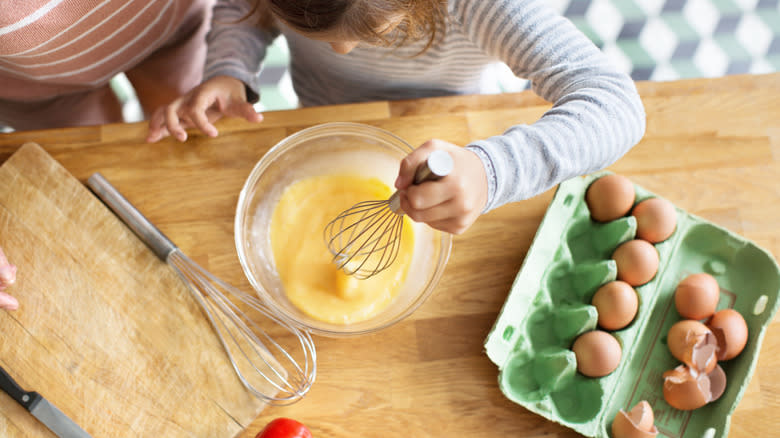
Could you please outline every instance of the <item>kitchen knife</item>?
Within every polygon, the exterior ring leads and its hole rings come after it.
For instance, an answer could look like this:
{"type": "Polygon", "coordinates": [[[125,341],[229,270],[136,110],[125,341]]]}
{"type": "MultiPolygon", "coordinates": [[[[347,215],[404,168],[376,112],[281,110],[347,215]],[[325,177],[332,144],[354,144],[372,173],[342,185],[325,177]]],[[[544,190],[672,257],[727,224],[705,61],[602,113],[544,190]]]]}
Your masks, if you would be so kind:
{"type": "Polygon", "coordinates": [[[11,376],[0,366],[0,388],[46,426],[60,438],[91,438],[91,436],[75,423],[56,407],[36,392],[32,391],[28,392],[21,388],[11,376]]]}

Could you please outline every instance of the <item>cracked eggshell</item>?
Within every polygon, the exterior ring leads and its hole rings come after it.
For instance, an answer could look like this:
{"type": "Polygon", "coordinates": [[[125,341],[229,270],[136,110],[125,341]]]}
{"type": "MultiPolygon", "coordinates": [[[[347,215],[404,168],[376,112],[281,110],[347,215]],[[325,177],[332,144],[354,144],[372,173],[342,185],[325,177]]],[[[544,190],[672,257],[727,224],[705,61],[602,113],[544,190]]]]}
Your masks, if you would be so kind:
{"type": "Polygon", "coordinates": [[[674,357],[695,370],[707,373],[712,371],[717,364],[717,357],[718,345],[716,337],[708,327],[699,321],[689,320],[682,320],[675,323],[670,329],[667,336],[667,345],[671,353],[674,357]]]}
{"type": "Polygon", "coordinates": [[[611,427],[613,438],[652,438],[658,436],[658,431],[654,424],[654,415],[650,405],[647,401],[642,400],[627,413],[621,409],[616,415],[611,427]]]}
{"type": "Polygon", "coordinates": [[[663,393],[665,401],[671,406],[680,410],[692,410],[697,409],[719,398],[725,390],[726,382],[726,375],[720,366],[716,366],[713,371],[707,374],[699,372],[683,364],[674,369],[667,371],[663,374],[664,381],[663,386],[663,393]]]}
{"type": "Polygon", "coordinates": [[[746,345],[748,337],[748,328],[744,319],[740,313],[732,309],[722,309],[714,314],[707,323],[717,340],[718,346],[718,360],[728,360],[733,358],[740,354],[746,345]]]}
{"type": "Polygon", "coordinates": [[[697,409],[705,405],[711,399],[711,395],[709,385],[709,381],[704,374],[696,372],[684,365],[681,365],[674,369],[667,371],[663,374],[664,381],[663,386],[663,392],[664,398],[669,405],[680,410],[692,410],[697,409]]]}
{"type": "Polygon", "coordinates": [[[709,373],[708,376],[710,380],[711,402],[715,401],[721,397],[725,391],[727,379],[725,372],[720,365],[717,365],[712,372],[709,373]]]}

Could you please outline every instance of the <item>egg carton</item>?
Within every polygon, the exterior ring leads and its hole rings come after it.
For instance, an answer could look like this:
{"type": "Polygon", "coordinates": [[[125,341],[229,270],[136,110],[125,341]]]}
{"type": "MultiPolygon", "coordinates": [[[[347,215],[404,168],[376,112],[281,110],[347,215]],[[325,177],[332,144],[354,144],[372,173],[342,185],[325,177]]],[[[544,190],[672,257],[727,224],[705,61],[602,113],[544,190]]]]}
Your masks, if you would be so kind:
{"type": "MultiPolygon", "coordinates": [[[[488,356],[499,368],[498,386],[507,398],[533,412],[589,437],[609,437],[612,420],[620,409],[628,411],[641,400],[647,400],[653,409],[660,437],[727,437],[731,415],[741,399],[754,370],[765,330],[780,305],[780,268],[771,254],[743,237],[676,207],[677,228],[670,238],[654,245],[661,257],[658,272],[650,282],[635,288],[640,300],[638,313],[630,326],[612,333],[622,345],[622,356],[618,368],[609,375],[599,378],[586,377],[576,371],[576,359],[570,345],[579,334],[596,328],[598,315],[590,300],[596,290],[605,283],[616,279],[617,268],[610,256],[618,245],[636,237],[636,218],[628,216],[606,223],[592,221],[584,196],[589,183],[611,172],[600,172],[562,182],[557,190],[499,315],[484,344],[488,356]],[[727,376],[726,390],[719,399],[695,410],[683,411],[671,407],[664,401],[662,373],[681,364],[670,353],[666,344],[666,335],[673,324],[681,319],[675,308],[673,295],[677,285],[685,276],[703,271],[714,276],[721,288],[718,309],[733,308],[742,314],[748,326],[749,334],[747,345],[738,357],[720,363],[727,376]]],[[[636,202],[657,196],[634,183],[636,202]]]]}

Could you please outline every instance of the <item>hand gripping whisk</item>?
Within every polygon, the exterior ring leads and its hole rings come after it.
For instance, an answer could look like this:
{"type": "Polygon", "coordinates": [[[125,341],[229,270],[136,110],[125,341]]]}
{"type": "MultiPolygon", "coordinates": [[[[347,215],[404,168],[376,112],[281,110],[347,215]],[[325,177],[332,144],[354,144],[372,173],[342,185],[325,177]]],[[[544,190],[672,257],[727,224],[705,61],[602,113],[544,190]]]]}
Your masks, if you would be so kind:
{"type": "MultiPolygon", "coordinates": [[[[326,225],[324,232],[324,239],[333,257],[333,262],[346,273],[360,279],[366,279],[389,267],[396,259],[400,247],[404,213],[400,206],[399,192],[395,191],[387,200],[374,200],[360,202],[344,211],[326,225]]],[[[450,173],[454,164],[451,156],[443,150],[434,150],[416,170],[413,184],[441,179],[450,173]]]]}
{"type": "Polygon", "coordinates": [[[298,400],[306,394],[315,380],[316,372],[316,350],[309,333],[298,329],[290,323],[278,317],[258,299],[226,283],[208,272],[190,259],[131,204],[100,173],[94,173],[86,183],[98,197],[162,260],[172,266],[189,288],[193,296],[199,303],[219,338],[238,377],[244,386],[256,397],[271,404],[289,404],[298,400]],[[279,325],[296,335],[298,348],[291,352],[272,339],[261,326],[261,320],[279,325]]]}

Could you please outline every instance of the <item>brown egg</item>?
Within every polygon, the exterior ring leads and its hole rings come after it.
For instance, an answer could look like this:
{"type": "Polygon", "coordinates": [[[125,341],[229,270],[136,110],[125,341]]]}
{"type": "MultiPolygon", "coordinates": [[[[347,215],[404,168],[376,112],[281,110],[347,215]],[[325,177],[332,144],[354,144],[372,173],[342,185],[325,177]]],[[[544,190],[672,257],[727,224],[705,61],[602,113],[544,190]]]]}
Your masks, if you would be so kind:
{"type": "Polygon", "coordinates": [[[654,415],[650,405],[647,401],[642,400],[627,413],[621,409],[616,415],[611,428],[613,438],[652,438],[658,436],[658,431],[654,424],[654,415]]]}
{"type": "Polygon", "coordinates": [[[654,277],[658,270],[659,264],[659,256],[657,251],[653,245],[646,241],[639,239],[635,239],[623,243],[616,248],[611,257],[616,262],[617,268],[617,279],[624,281],[632,286],[639,286],[648,282],[654,277]]]}
{"type": "Polygon", "coordinates": [[[598,315],[598,325],[606,330],[618,330],[624,328],[633,320],[637,313],[639,302],[636,291],[627,283],[622,281],[616,280],[604,284],[597,290],[592,299],[591,304],[597,309],[598,315]]]}
{"type": "Polygon", "coordinates": [[[674,296],[677,312],[684,318],[696,320],[700,320],[708,318],[714,314],[719,300],[720,292],[719,286],[714,277],[706,273],[696,273],[688,276],[681,281],[676,288],[674,296]]]}
{"type": "Polygon", "coordinates": [[[748,328],[746,322],[740,313],[732,309],[723,309],[714,314],[707,324],[714,334],[717,339],[718,345],[718,360],[728,360],[733,358],[740,354],[746,345],[748,337],[748,328]]]}
{"type": "Polygon", "coordinates": [[[628,214],[632,207],[635,199],[635,190],[632,182],[627,178],[621,175],[613,174],[609,174],[599,178],[590,184],[586,192],[586,203],[593,219],[599,222],[606,222],[614,220],[624,216],[628,214]]]}
{"type": "Polygon", "coordinates": [[[725,390],[726,382],[726,375],[720,366],[716,366],[711,373],[701,373],[681,364],[675,369],[667,371],[662,375],[664,379],[663,388],[664,398],[669,405],[680,410],[692,410],[697,409],[719,398],[725,390]]]}
{"type": "Polygon", "coordinates": [[[616,369],[619,364],[622,354],[622,350],[619,343],[615,337],[605,331],[594,330],[580,335],[574,342],[572,350],[575,354],[577,362],[577,368],[579,372],[588,377],[600,377],[608,375],[616,369]]]}
{"type": "Polygon", "coordinates": [[[667,345],[672,355],[692,369],[708,373],[717,365],[717,353],[718,347],[717,340],[711,330],[701,322],[692,320],[683,320],[675,323],[670,329],[667,336],[667,345]]]}
{"type": "Polygon", "coordinates": [[[645,240],[651,243],[656,243],[664,241],[672,235],[676,229],[677,215],[674,205],[670,202],[661,198],[649,198],[638,203],[633,209],[631,213],[637,220],[637,238],[645,240]]]}

